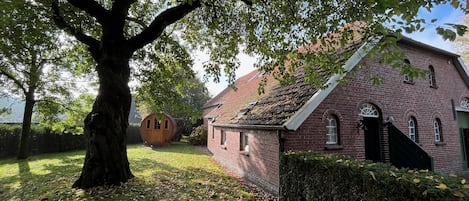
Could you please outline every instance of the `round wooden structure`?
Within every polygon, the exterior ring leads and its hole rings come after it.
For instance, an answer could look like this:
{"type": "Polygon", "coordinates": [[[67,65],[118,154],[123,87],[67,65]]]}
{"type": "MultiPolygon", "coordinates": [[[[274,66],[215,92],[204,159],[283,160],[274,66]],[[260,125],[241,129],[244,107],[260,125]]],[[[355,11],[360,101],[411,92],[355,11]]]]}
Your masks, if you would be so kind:
{"type": "Polygon", "coordinates": [[[140,134],[145,145],[161,146],[170,144],[173,137],[177,128],[176,120],[170,116],[166,114],[162,114],[158,120],[154,114],[150,114],[143,119],[141,123],[140,130],[140,134]]]}

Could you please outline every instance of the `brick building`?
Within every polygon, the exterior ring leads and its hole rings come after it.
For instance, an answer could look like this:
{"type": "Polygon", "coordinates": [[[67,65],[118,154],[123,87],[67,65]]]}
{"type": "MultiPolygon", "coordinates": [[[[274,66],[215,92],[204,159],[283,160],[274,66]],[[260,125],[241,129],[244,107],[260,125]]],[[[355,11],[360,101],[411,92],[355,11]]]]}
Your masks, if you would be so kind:
{"type": "Polygon", "coordinates": [[[350,155],[356,158],[391,163],[399,167],[427,168],[442,173],[462,173],[468,170],[469,144],[469,74],[460,57],[453,53],[418,42],[408,38],[403,38],[397,43],[406,56],[404,62],[428,72],[428,76],[412,78],[387,64],[381,64],[375,59],[366,57],[372,44],[368,43],[357,44],[348,49],[352,54],[344,63],[344,68],[350,73],[330,76],[324,73],[326,88],[317,87],[304,81],[304,74],[300,69],[296,74],[299,79],[291,85],[281,86],[273,79],[268,79],[264,94],[259,95],[256,88],[264,75],[256,70],[238,79],[235,84],[238,90],[226,89],[207,103],[204,112],[205,122],[208,126],[208,148],[218,162],[243,177],[274,193],[278,193],[279,179],[279,156],[282,151],[295,150],[310,150],[318,152],[350,155]],[[373,84],[371,80],[376,74],[385,78],[381,84],[373,84]],[[343,78],[348,82],[336,82],[343,78]]]}

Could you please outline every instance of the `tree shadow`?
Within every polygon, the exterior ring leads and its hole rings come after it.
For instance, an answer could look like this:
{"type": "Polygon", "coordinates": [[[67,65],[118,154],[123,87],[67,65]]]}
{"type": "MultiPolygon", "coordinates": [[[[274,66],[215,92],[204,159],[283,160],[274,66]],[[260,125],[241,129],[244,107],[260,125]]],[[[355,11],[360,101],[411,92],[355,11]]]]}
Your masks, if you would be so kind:
{"type": "Polygon", "coordinates": [[[86,190],[87,197],[93,199],[110,199],[117,197],[120,199],[130,199],[138,198],[138,200],[256,200],[253,194],[249,192],[232,178],[223,174],[221,170],[216,171],[212,171],[197,167],[179,168],[160,162],[145,158],[132,161],[141,165],[137,167],[131,167],[132,171],[137,172],[152,171],[144,176],[137,174],[135,178],[121,186],[107,187],[99,187],[98,190],[94,189],[86,190]]]}
{"type": "Polygon", "coordinates": [[[15,160],[18,168],[14,175],[0,177],[0,200],[36,200],[43,199],[38,197],[38,195],[47,195],[54,191],[58,194],[65,192],[69,193],[71,189],[63,187],[71,187],[73,181],[78,177],[78,173],[80,172],[83,159],[77,158],[77,155],[71,155],[69,156],[51,157],[47,159],[60,159],[62,161],[57,164],[41,164],[38,170],[31,170],[31,163],[36,160],[46,159],[45,157],[36,158],[32,160],[28,159],[22,160],[15,160]],[[73,175],[77,173],[77,177],[73,175]]]}
{"type": "MultiPolygon", "coordinates": [[[[25,160],[18,160],[17,165],[18,163],[19,176],[20,184],[22,188],[26,188],[28,185],[29,180],[30,182],[30,178],[32,178],[32,173],[31,175],[29,163],[27,159],[23,159],[25,160]]],[[[21,193],[23,193],[22,191],[21,193]]]]}

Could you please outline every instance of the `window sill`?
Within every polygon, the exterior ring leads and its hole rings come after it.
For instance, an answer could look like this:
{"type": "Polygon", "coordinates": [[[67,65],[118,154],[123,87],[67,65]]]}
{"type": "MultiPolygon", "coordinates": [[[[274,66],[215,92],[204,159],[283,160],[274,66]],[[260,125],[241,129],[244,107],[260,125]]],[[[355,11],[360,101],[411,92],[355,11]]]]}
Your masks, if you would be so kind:
{"type": "Polygon", "coordinates": [[[435,142],[435,145],[438,146],[443,146],[447,144],[444,142],[435,142]]]}
{"type": "Polygon", "coordinates": [[[240,154],[245,156],[248,157],[249,157],[249,152],[247,151],[240,151],[240,154]]]}
{"type": "Polygon", "coordinates": [[[227,149],[226,145],[221,145],[221,149],[227,150],[227,149]]]}
{"type": "Polygon", "coordinates": [[[326,150],[339,150],[343,149],[343,146],[342,145],[334,144],[326,144],[325,149],[326,150]]]}
{"type": "Polygon", "coordinates": [[[414,85],[416,83],[413,81],[408,81],[404,80],[403,82],[406,84],[414,85]]]}

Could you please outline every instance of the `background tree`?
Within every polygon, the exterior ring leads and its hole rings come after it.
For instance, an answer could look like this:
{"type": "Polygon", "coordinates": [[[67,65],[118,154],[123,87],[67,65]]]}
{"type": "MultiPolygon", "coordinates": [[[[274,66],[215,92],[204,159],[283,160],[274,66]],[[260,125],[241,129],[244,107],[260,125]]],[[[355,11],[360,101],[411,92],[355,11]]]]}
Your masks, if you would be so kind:
{"type": "Polygon", "coordinates": [[[83,120],[90,111],[91,113],[91,107],[93,103],[94,99],[94,95],[84,93],[75,98],[70,98],[69,100],[63,101],[62,106],[55,103],[45,102],[39,102],[38,112],[37,119],[41,119],[40,125],[41,124],[46,128],[59,133],[65,133],[82,134],[84,131],[84,127],[83,120]]]}
{"type": "MultiPolygon", "coordinates": [[[[366,39],[378,35],[386,35],[392,31],[398,37],[401,32],[422,31],[426,21],[416,17],[419,8],[424,7],[430,10],[436,4],[451,2],[456,9],[465,10],[465,5],[456,0],[448,1],[401,1],[393,0],[371,1],[319,1],[305,0],[301,1],[279,0],[266,1],[256,0],[163,0],[159,1],[115,0],[53,0],[51,5],[48,0],[42,0],[44,6],[53,8],[55,24],[87,46],[89,53],[97,64],[95,68],[100,84],[97,96],[92,110],[85,119],[85,134],[88,140],[87,152],[81,176],[74,184],[73,187],[86,188],[106,184],[118,184],[132,177],[127,158],[125,137],[131,97],[128,85],[131,69],[130,59],[138,59],[142,50],[161,51],[146,45],[156,42],[172,49],[174,42],[189,49],[199,48],[210,51],[210,61],[205,64],[206,73],[218,80],[222,71],[228,75],[228,81],[233,84],[235,77],[234,73],[239,63],[235,56],[240,52],[240,46],[245,46],[245,53],[259,56],[258,65],[261,70],[274,73],[277,78],[288,77],[295,69],[284,69],[282,64],[295,53],[298,48],[308,44],[314,44],[320,41],[323,49],[331,51],[346,45],[355,37],[353,22],[362,21],[364,26],[359,27],[360,34],[366,39]],[[341,32],[340,37],[333,40],[324,40],[324,37],[341,32]],[[274,71],[276,65],[278,70],[274,71]]],[[[462,28],[453,24],[446,27],[437,27],[440,34],[452,38],[453,34],[463,32],[462,28]]],[[[316,60],[325,70],[336,72],[344,72],[340,67],[332,69],[324,67],[332,60],[316,60]]],[[[395,44],[396,37],[389,37],[378,44],[382,47],[387,44],[395,44]]],[[[311,52],[307,56],[311,58],[328,57],[328,53],[311,52]]],[[[169,66],[156,66],[163,69],[169,66]]]]}
{"type": "Polygon", "coordinates": [[[63,62],[65,57],[63,53],[65,46],[59,47],[57,41],[61,41],[63,46],[65,42],[65,38],[59,36],[59,32],[53,25],[45,10],[36,5],[27,3],[23,1],[2,1],[0,4],[0,42],[0,83],[6,90],[8,96],[19,97],[25,101],[24,113],[21,133],[19,142],[17,159],[23,159],[28,157],[29,152],[31,121],[34,108],[38,102],[47,102],[57,104],[57,101],[62,100],[69,95],[67,88],[73,85],[69,82],[60,82],[60,80],[69,79],[64,77],[67,67],[63,62]]]}
{"type": "MultiPolygon", "coordinates": [[[[464,35],[457,37],[452,46],[456,51],[459,55],[460,54],[467,66],[469,63],[469,34],[466,32],[464,35]]],[[[467,26],[469,26],[469,16],[467,15],[465,15],[461,17],[461,24],[467,26]]]]}

